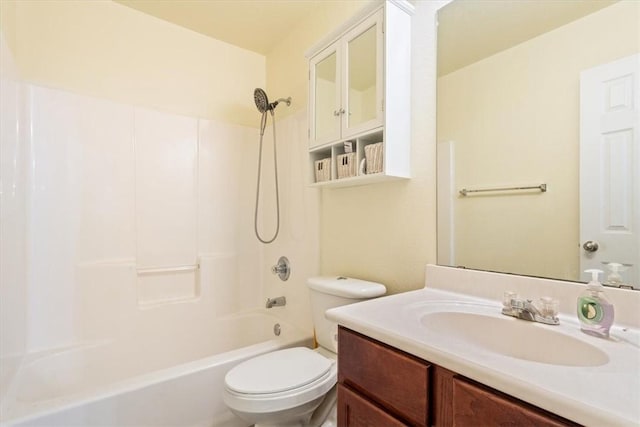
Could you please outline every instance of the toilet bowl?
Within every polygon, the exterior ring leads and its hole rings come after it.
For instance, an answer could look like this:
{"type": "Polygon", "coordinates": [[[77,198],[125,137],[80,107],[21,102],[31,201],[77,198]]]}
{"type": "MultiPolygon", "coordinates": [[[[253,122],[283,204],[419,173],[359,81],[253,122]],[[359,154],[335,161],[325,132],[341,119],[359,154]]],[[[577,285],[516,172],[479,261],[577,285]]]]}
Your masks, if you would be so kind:
{"type": "Polygon", "coordinates": [[[232,369],[225,378],[225,402],[233,412],[241,418],[258,425],[304,425],[308,423],[312,415],[324,400],[327,393],[335,386],[337,379],[337,361],[326,354],[303,347],[295,347],[265,354],[246,361],[232,369]]]}
{"type": "Polygon", "coordinates": [[[327,309],[360,301],[382,295],[387,291],[382,284],[341,277],[319,277],[308,279],[313,319],[319,347],[313,350],[305,347],[297,347],[280,350],[255,357],[240,364],[230,370],[225,377],[224,401],[231,410],[242,419],[258,427],[265,426],[336,426],[335,421],[337,369],[337,324],[327,320],[324,315],[327,309]]]}

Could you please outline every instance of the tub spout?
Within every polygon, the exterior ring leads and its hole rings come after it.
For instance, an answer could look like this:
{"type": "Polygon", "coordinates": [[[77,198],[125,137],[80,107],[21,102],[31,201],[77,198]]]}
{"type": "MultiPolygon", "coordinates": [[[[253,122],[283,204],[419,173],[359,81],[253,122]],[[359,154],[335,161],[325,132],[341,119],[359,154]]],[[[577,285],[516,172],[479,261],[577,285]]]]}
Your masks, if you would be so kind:
{"type": "Polygon", "coordinates": [[[267,298],[266,303],[266,305],[265,305],[267,309],[271,308],[275,306],[285,306],[286,304],[286,299],[283,295],[279,297],[273,298],[267,298]]]}

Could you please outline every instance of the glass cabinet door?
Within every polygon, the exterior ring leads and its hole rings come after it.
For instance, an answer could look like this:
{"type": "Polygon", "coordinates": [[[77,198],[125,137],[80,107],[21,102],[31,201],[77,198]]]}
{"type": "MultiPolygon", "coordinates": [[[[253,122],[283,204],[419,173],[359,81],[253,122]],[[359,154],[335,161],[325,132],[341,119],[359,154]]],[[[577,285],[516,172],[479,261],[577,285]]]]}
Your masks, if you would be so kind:
{"type": "Polygon", "coordinates": [[[313,147],[351,137],[356,134],[375,129],[383,124],[382,99],[383,76],[382,69],[383,57],[382,20],[383,12],[381,10],[359,24],[334,43],[310,59],[310,120],[310,146],[313,147]]]}
{"type": "Polygon", "coordinates": [[[328,48],[324,55],[320,55],[312,64],[313,104],[312,130],[311,141],[312,145],[317,145],[334,140],[339,139],[340,135],[340,88],[339,59],[336,45],[328,48]]]}
{"type": "Polygon", "coordinates": [[[382,123],[382,15],[380,12],[364,22],[348,34],[345,41],[346,79],[344,86],[343,106],[346,111],[342,116],[343,136],[348,136],[353,133],[357,133],[382,123]]]}

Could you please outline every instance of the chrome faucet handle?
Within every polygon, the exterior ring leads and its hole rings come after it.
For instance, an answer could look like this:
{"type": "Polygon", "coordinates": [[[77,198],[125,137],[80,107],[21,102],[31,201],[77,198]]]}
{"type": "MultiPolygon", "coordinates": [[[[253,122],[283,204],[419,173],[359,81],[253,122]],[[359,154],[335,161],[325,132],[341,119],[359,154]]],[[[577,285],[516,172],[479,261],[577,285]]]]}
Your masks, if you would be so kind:
{"type": "Polygon", "coordinates": [[[557,320],[559,312],[559,301],[551,297],[542,297],[539,302],[540,306],[540,315],[545,318],[550,319],[555,319],[557,320]]]}
{"type": "Polygon", "coordinates": [[[271,269],[272,273],[278,275],[281,280],[285,281],[289,278],[291,270],[289,261],[285,256],[281,256],[278,261],[276,265],[272,266],[271,269]]]}
{"type": "Polygon", "coordinates": [[[542,297],[537,304],[530,299],[522,299],[514,292],[504,292],[502,314],[525,320],[538,322],[546,324],[555,325],[559,324],[558,311],[559,301],[550,297],[542,297]]]}

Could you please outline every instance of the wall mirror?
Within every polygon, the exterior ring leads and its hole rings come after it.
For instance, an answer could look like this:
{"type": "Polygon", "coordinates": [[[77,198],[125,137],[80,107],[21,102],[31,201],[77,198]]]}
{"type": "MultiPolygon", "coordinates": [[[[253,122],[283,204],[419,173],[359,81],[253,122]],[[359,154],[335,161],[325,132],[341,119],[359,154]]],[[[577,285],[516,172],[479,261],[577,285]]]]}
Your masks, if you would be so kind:
{"type": "Polygon", "coordinates": [[[595,267],[604,271],[603,281],[640,288],[640,111],[639,102],[640,1],[566,0],[530,2],[453,0],[438,12],[437,138],[438,142],[438,264],[575,281],[589,280],[582,270],[595,267]]]}

